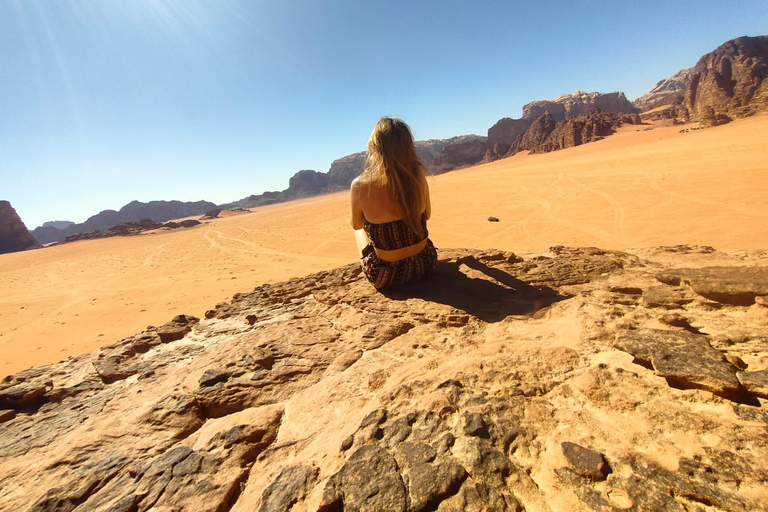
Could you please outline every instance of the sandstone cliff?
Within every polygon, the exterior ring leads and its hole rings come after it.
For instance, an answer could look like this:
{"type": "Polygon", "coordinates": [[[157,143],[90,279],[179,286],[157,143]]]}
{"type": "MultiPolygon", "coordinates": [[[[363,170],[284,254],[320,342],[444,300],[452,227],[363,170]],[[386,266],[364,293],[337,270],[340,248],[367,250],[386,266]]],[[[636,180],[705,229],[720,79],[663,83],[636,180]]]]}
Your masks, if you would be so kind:
{"type": "Polygon", "coordinates": [[[624,252],[554,247],[549,253],[524,259],[509,253],[444,250],[433,279],[387,295],[375,293],[354,264],[277,284],[263,285],[209,311],[202,320],[183,315],[90,354],[21,372],[0,382],[0,510],[146,511],[151,510],[239,511],[356,510],[418,511],[701,510],[768,510],[768,337],[768,252],[725,254],[706,247],[679,246],[624,252]]]}
{"type": "Polygon", "coordinates": [[[597,110],[609,113],[636,113],[637,109],[633,106],[622,92],[603,93],[595,92],[588,93],[581,91],[576,91],[575,93],[562,95],[551,100],[535,101],[524,105],[522,119],[532,122],[548,111],[553,118],[557,122],[592,113],[597,110]]]}
{"type": "Polygon", "coordinates": [[[0,254],[15,252],[37,247],[41,246],[33,235],[29,232],[26,226],[20,218],[15,210],[9,202],[4,200],[0,202],[0,254]]]}
{"type": "Polygon", "coordinates": [[[707,126],[725,123],[732,119],[768,112],[768,43],[768,35],[757,37],[742,37],[725,43],[712,52],[702,57],[693,69],[693,73],[685,93],[684,105],[687,110],[686,116],[707,126]]]}
{"type": "Polygon", "coordinates": [[[679,71],[674,75],[666,79],[660,81],[648,92],[632,102],[633,106],[643,112],[665,105],[681,104],[685,95],[685,91],[689,83],[694,70],[690,68],[679,71]]]}
{"type": "Polygon", "coordinates": [[[642,124],[638,114],[614,114],[599,112],[573,118],[557,123],[542,141],[537,144],[532,143],[526,147],[524,138],[521,138],[521,144],[518,148],[513,144],[511,151],[517,151],[527,149],[534,153],[545,153],[577,146],[599,140],[614,133],[617,128],[625,124],[642,124]]]}

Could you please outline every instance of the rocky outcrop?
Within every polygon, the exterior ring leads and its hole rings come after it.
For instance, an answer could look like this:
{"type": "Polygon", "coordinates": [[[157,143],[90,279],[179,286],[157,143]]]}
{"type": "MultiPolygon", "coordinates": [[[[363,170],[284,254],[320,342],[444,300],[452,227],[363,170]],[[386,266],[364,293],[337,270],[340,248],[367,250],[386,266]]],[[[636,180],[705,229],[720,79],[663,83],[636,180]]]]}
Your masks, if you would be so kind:
{"type": "Polygon", "coordinates": [[[692,67],[680,71],[674,75],[666,79],[660,81],[648,92],[642,96],[632,101],[633,106],[643,112],[667,105],[677,105],[682,103],[686,89],[690,81],[693,71],[692,67]]]}
{"type": "Polygon", "coordinates": [[[517,138],[512,144],[506,156],[511,156],[521,151],[530,150],[539,146],[545,142],[549,136],[555,129],[557,123],[552,115],[546,110],[542,115],[532,122],[528,130],[517,138]]]}
{"type": "Polygon", "coordinates": [[[725,123],[733,119],[768,112],[768,43],[768,36],[742,37],[725,43],[712,52],[702,57],[693,69],[693,73],[685,93],[684,105],[687,110],[686,115],[690,120],[699,122],[706,126],[711,126],[725,123]]]}
{"type": "Polygon", "coordinates": [[[0,254],[22,251],[41,246],[29,231],[12,206],[8,201],[0,201],[0,254]]]}
{"type": "Polygon", "coordinates": [[[91,217],[82,224],[74,224],[60,230],[53,226],[36,228],[32,233],[41,243],[47,243],[61,241],[70,236],[95,231],[106,232],[111,228],[122,224],[140,222],[146,219],[159,223],[191,216],[201,215],[210,210],[216,208],[216,204],[205,201],[190,202],[172,201],[152,201],[147,203],[133,201],[117,211],[113,210],[105,210],[91,217]]]}
{"type": "Polygon", "coordinates": [[[576,91],[575,93],[562,95],[551,100],[535,101],[524,105],[522,119],[532,122],[548,111],[553,118],[557,122],[592,113],[597,110],[608,113],[637,113],[637,109],[633,106],[622,92],[603,93],[595,92],[588,93],[581,91],[576,91]]]}
{"type": "Polygon", "coordinates": [[[201,224],[200,221],[193,219],[186,219],[178,222],[174,221],[163,223],[158,223],[148,219],[144,219],[138,222],[130,222],[121,224],[113,227],[105,231],[94,231],[86,233],[80,233],[68,236],[63,241],[56,243],[69,243],[77,241],[108,238],[118,236],[132,236],[139,235],[146,232],[164,228],[167,229],[190,228],[201,224]]]}
{"type": "Polygon", "coordinates": [[[431,161],[429,167],[433,174],[440,174],[458,168],[474,165],[482,161],[485,156],[487,145],[485,141],[479,140],[472,141],[455,144],[445,147],[442,152],[431,161]]]}
{"type": "Polygon", "coordinates": [[[375,292],[355,264],[280,283],[262,285],[210,310],[202,320],[184,315],[91,353],[21,372],[0,381],[0,480],[0,510],[220,511],[353,510],[424,511],[503,510],[764,510],[768,496],[767,309],[758,299],[768,286],[766,251],[730,255],[704,247],[678,246],[624,252],[560,247],[527,259],[499,251],[444,250],[431,280],[384,294],[375,292]]]}
{"type": "Polygon", "coordinates": [[[358,152],[333,161],[328,172],[328,178],[329,182],[334,184],[341,188],[348,188],[355,177],[360,175],[363,168],[367,152],[358,152]]]}
{"type": "Polygon", "coordinates": [[[516,139],[527,131],[531,124],[529,120],[521,119],[502,118],[488,130],[487,143],[487,153],[485,157],[485,161],[492,161],[502,157],[508,153],[512,144],[516,139]]]}
{"type": "Polygon", "coordinates": [[[312,170],[302,170],[292,176],[289,181],[289,190],[294,197],[304,197],[316,194],[327,189],[329,185],[329,178],[327,173],[322,173],[312,170]]]}
{"type": "Polygon", "coordinates": [[[625,124],[641,124],[640,117],[636,114],[612,114],[600,112],[596,112],[591,114],[569,119],[556,124],[551,131],[542,142],[535,144],[535,140],[547,131],[543,130],[532,140],[525,140],[521,138],[521,146],[516,150],[528,149],[533,153],[545,153],[577,146],[599,140],[614,133],[617,128],[625,124]]]}

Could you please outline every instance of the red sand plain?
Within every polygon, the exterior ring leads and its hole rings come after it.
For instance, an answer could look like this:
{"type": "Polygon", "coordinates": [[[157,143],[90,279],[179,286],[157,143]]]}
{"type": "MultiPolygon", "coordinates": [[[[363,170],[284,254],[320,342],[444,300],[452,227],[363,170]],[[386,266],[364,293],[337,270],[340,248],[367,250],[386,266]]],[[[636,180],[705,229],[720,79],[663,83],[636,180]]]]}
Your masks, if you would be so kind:
{"type": "MultiPolygon", "coordinates": [[[[433,207],[430,231],[436,247],[498,248],[524,255],[543,252],[555,245],[628,249],[661,245],[698,244],[729,251],[768,249],[768,115],[734,122],[724,126],[681,133],[687,126],[629,126],[602,141],[545,155],[523,155],[430,178],[433,207]],[[488,222],[489,215],[501,222],[488,222]]],[[[154,325],[159,325],[182,313],[198,316],[238,292],[247,292],[259,285],[355,262],[357,253],[349,222],[348,193],[339,193],[254,209],[251,213],[232,215],[191,228],[126,237],[79,242],[0,256],[0,377],[34,365],[52,363],[75,354],[93,350],[154,325]]]]}

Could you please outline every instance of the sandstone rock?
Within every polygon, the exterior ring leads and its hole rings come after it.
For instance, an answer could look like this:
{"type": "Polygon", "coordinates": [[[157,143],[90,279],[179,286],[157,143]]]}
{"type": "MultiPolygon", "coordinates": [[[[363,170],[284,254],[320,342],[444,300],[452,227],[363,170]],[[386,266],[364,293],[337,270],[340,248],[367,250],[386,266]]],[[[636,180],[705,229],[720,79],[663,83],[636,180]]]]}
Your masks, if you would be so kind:
{"type": "Polygon", "coordinates": [[[319,470],[313,466],[295,465],[282,470],[275,481],[264,491],[259,512],[283,512],[291,509],[294,504],[304,499],[316,482],[319,470]]]}
{"type": "Polygon", "coordinates": [[[768,398],[768,370],[761,370],[757,371],[748,372],[742,371],[737,372],[738,379],[747,391],[763,398],[768,398]]]}
{"type": "Polygon", "coordinates": [[[641,120],[637,114],[629,114],[621,115],[599,112],[595,112],[587,115],[575,117],[558,123],[542,142],[537,145],[528,148],[533,153],[544,153],[581,145],[599,140],[614,133],[615,129],[624,124],[640,124],[641,120]]]}
{"type": "Polygon", "coordinates": [[[165,343],[181,339],[192,330],[193,325],[197,323],[200,320],[192,316],[182,315],[178,315],[170,321],[156,329],[156,332],[162,342],[165,343]]]}
{"type": "Polygon", "coordinates": [[[662,106],[682,103],[686,89],[693,73],[693,68],[688,68],[680,71],[674,75],[666,79],[661,80],[648,92],[642,96],[632,101],[633,106],[643,112],[662,106]]]}
{"type": "Polygon", "coordinates": [[[405,486],[399,473],[397,464],[394,457],[384,449],[373,445],[364,445],[352,454],[340,472],[332,476],[327,483],[318,512],[328,512],[338,510],[385,510],[394,512],[407,510],[407,499],[405,486]]]}
{"type": "Polygon", "coordinates": [[[737,398],[743,389],[736,375],[736,368],[731,365],[720,352],[712,348],[706,336],[677,331],[645,330],[638,332],[621,335],[617,341],[616,347],[628,352],[634,356],[639,364],[652,367],[672,385],[683,388],[691,388],[704,389],[722,396],[737,398]]]}
{"type": "Polygon", "coordinates": [[[28,249],[39,247],[40,245],[33,235],[28,231],[26,226],[19,217],[15,210],[8,201],[0,201],[0,254],[22,251],[28,249]]]}
{"type": "Polygon", "coordinates": [[[442,152],[433,159],[430,164],[430,168],[434,174],[438,174],[461,167],[465,167],[477,164],[481,162],[485,156],[487,146],[485,142],[478,140],[454,144],[445,147],[442,152]]]}
{"type": "Polygon", "coordinates": [[[374,291],[355,264],[257,288],[216,307],[204,321],[180,316],[168,323],[187,334],[163,341],[155,328],[57,364],[25,370],[0,382],[0,480],[0,510],[232,510],[466,510],[660,510],[680,509],[761,510],[768,481],[768,425],[762,376],[768,356],[763,338],[764,308],[711,303],[686,287],[659,284],[660,266],[686,267],[701,261],[721,267],[765,266],[765,252],[730,254],[690,247],[637,251],[637,255],[594,248],[554,247],[544,254],[526,258],[500,251],[441,250],[437,272],[430,280],[387,295],[374,291]],[[106,382],[93,369],[109,362],[126,377],[106,382]],[[664,301],[644,300],[655,289],[663,290],[664,301]],[[687,332],[686,325],[708,335],[687,332]]]}
{"type": "Polygon", "coordinates": [[[315,195],[327,190],[329,183],[327,174],[318,172],[313,170],[301,170],[292,176],[289,181],[289,185],[288,189],[289,193],[298,197],[303,197],[315,195]]]}
{"type": "Polygon", "coordinates": [[[605,93],[576,91],[572,94],[564,94],[551,100],[535,101],[524,105],[522,119],[532,122],[548,111],[556,123],[557,122],[592,113],[596,110],[608,113],[636,113],[637,111],[622,92],[605,93]]]}
{"type": "Polygon", "coordinates": [[[603,455],[599,453],[571,442],[562,442],[561,446],[563,454],[573,470],[582,477],[595,481],[600,481],[605,480],[609,471],[609,467],[603,455]]]}
{"type": "Polygon", "coordinates": [[[741,37],[725,43],[712,52],[702,57],[693,69],[693,74],[687,87],[684,102],[691,120],[698,121],[708,127],[737,118],[768,111],[768,36],[741,37]]]}
{"type": "Polygon", "coordinates": [[[743,306],[748,306],[754,304],[757,297],[768,294],[768,267],[707,267],[698,269],[688,269],[684,268],[665,271],[656,276],[661,282],[675,286],[685,285],[690,287],[693,291],[705,298],[722,303],[743,306]]]}
{"type": "Polygon", "coordinates": [[[532,121],[520,119],[503,118],[488,129],[487,142],[487,148],[491,153],[486,159],[490,161],[503,157],[509,150],[512,144],[516,139],[527,131],[532,121]]]}

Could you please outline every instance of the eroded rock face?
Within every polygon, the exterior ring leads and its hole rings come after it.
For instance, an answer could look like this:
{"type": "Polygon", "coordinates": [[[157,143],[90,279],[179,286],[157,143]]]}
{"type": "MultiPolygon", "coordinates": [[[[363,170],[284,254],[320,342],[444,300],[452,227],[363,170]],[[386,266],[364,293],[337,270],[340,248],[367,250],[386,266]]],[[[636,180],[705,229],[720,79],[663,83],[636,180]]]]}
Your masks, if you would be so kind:
{"type": "Polygon", "coordinates": [[[763,510],[768,497],[767,308],[756,302],[746,306],[732,302],[733,275],[721,268],[768,268],[768,252],[730,255],[707,248],[680,246],[625,253],[591,248],[553,247],[548,253],[526,259],[499,251],[442,250],[437,273],[428,281],[384,294],[375,292],[355,264],[285,282],[260,286],[210,310],[202,321],[184,314],[99,350],[57,364],[29,369],[0,381],[0,510],[191,510],[274,511],[301,510],[501,511],[546,510],[696,510],[702,504],[717,510],[763,510]],[[706,297],[695,290],[697,279],[685,269],[700,267],[709,267],[706,297]]]}
{"type": "Polygon", "coordinates": [[[526,104],[523,108],[522,119],[532,122],[548,111],[553,118],[557,122],[592,113],[597,110],[609,113],[637,113],[637,109],[633,106],[622,92],[603,93],[595,92],[587,93],[580,90],[572,94],[565,94],[549,100],[536,101],[526,104]]]}
{"type": "Polygon", "coordinates": [[[680,71],[674,75],[666,79],[661,80],[648,92],[632,102],[633,106],[643,112],[662,106],[667,105],[682,104],[686,89],[693,73],[693,69],[689,68],[680,71]]]}
{"type": "Polygon", "coordinates": [[[22,251],[28,249],[41,246],[29,231],[14,209],[8,201],[0,201],[0,254],[22,251]]]}
{"type": "Polygon", "coordinates": [[[711,126],[725,123],[735,118],[744,117],[768,111],[768,43],[768,36],[742,37],[726,42],[714,51],[702,57],[693,69],[693,73],[686,90],[684,102],[691,120],[698,121],[707,126],[711,126]]]}

